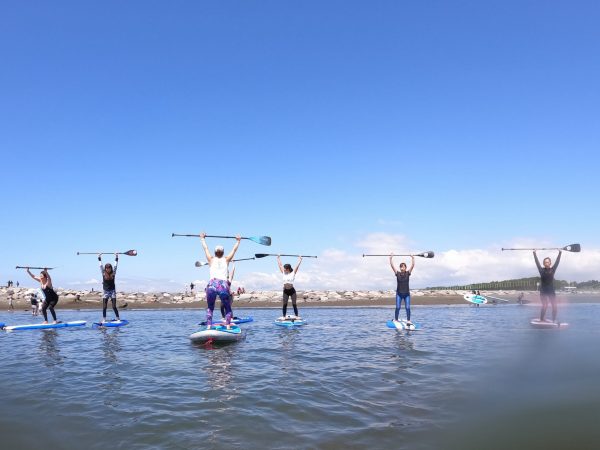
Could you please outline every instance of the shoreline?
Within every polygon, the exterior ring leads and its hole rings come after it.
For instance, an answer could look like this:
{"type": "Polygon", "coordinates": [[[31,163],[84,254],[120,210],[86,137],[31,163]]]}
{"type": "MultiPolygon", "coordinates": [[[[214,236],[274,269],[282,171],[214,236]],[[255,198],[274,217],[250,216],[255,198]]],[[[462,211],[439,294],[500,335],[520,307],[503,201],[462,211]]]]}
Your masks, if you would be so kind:
{"type": "MultiPolygon", "coordinates": [[[[393,307],[395,303],[395,291],[299,291],[297,303],[299,308],[328,307],[352,308],[361,307],[393,307]]],[[[206,302],[203,291],[192,296],[188,293],[134,293],[118,292],[117,297],[117,308],[127,310],[172,309],[206,309],[206,302]]],[[[96,310],[102,307],[101,291],[75,291],[56,289],[60,299],[55,309],[96,310]]],[[[415,289],[411,291],[411,306],[471,305],[463,299],[464,291],[435,291],[415,289]]],[[[237,309],[242,308],[281,308],[282,300],[280,291],[255,291],[234,296],[233,307],[237,309]]],[[[31,293],[37,291],[32,288],[11,288],[1,287],[0,292],[0,309],[8,307],[11,296],[15,310],[31,310],[31,293]]],[[[600,292],[579,293],[575,294],[558,292],[557,296],[560,303],[600,303],[600,292]]],[[[517,297],[521,291],[484,291],[481,295],[496,297],[507,300],[507,302],[498,301],[497,305],[517,304],[517,297]]],[[[528,305],[539,305],[539,294],[535,291],[524,292],[528,305]]],[[[483,306],[496,306],[489,297],[490,303],[483,306]]]]}

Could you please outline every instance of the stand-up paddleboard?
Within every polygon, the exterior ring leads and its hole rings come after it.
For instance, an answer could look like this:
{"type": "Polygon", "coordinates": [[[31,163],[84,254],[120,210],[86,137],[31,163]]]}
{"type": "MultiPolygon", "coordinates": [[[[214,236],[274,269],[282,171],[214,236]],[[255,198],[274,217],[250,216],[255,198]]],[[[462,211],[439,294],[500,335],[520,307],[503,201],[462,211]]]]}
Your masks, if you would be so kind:
{"type": "Polygon", "coordinates": [[[401,330],[412,331],[416,331],[421,330],[421,325],[417,323],[412,322],[414,323],[409,324],[404,320],[397,321],[393,320],[388,320],[385,325],[389,328],[401,330]]]}
{"type": "Polygon", "coordinates": [[[486,304],[488,301],[486,297],[480,295],[470,294],[465,294],[463,297],[465,300],[471,303],[478,305],[486,304]]]}
{"type": "Polygon", "coordinates": [[[130,321],[121,319],[122,320],[114,320],[102,322],[94,322],[92,326],[94,328],[104,328],[119,327],[124,326],[129,324],[129,322],[130,321]]]}
{"type": "MultiPolygon", "coordinates": [[[[244,317],[240,318],[236,317],[232,318],[231,323],[237,325],[245,323],[253,322],[253,317],[251,316],[247,316],[249,317],[244,317]]],[[[221,320],[217,322],[213,322],[213,324],[218,325],[225,325],[225,321],[226,320],[222,319],[221,320]]],[[[199,323],[199,325],[204,326],[206,326],[207,322],[203,321],[204,322],[199,323]]]]}
{"type": "Polygon", "coordinates": [[[210,329],[206,329],[206,327],[190,335],[189,337],[191,341],[201,343],[209,341],[216,342],[232,342],[241,339],[243,335],[240,327],[236,325],[232,325],[230,329],[228,329],[223,325],[213,325],[210,329]]]}
{"type": "Polygon", "coordinates": [[[35,324],[20,325],[10,326],[5,326],[4,329],[8,331],[28,330],[39,329],[52,329],[56,328],[77,327],[86,325],[86,321],[72,321],[70,322],[64,322],[43,324],[39,323],[35,324]]]}
{"type": "Polygon", "coordinates": [[[548,320],[540,321],[542,320],[536,318],[531,320],[530,323],[534,328],[543,329],[554,329],[565,328],[569,326],[569,324],[567,323],[558,323],[548,320]]]}
{"type": "Polygon", "coordinates": [[[274,324],[279,326],[286,327],[295,327],[302,326],[306,324],[306,321],[300,317],[289,315],[288,315],[284,317],[283,316],[278,318],[274,321],[274,324]]]}

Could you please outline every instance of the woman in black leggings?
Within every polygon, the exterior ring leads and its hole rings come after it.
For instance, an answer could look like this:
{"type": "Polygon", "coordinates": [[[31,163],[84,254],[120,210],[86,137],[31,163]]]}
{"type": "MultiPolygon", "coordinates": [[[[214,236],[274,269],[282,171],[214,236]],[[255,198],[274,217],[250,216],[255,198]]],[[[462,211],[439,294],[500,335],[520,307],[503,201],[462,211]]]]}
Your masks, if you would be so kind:
{"type": "Polygon", "coordinates": [[[283,275],[283,280],[284,284],[283,291],[283,317],[286,317],[288,301],[291,296],[292,304],[294,311],[296,317],[299,317],[298,312],[297,303],[296,305],[297,298],[297,294],[295,289],[293,285],[295,278],[295,276],[299,268],[302,261],[302,257],[299,257],[298,263],[294,270],[290,264],[282,265],[281,260],[279,254],[277,258],[279,268],[283,275]]]}
{"type": "Polygon", "coordinates": [[[554,284],[554,276],[557,268],[560,262],[562,252],[560,250],[553,266],[550,258],[543,258],[543,268],[538,259],[535,249],[533,252],[535,262],[539,272],[541,280],[540,287],[540,298],[542,303],[542,307],[540,315],[540,321],[545,321],[545,316],[549,302],[552,307],[552,321],[556,323],[557,313],[557,305],[554,284]]]}
{"type": "Polygon", "coordinates": [[[58,302],[58,296],[54,290],[52,285],[52,281],[50,275],[46,269],[42,270],[39,277],[34,276],[27,267],[27,272],[32,278],[40,283],[45,298],[43,301],[42,311],[44,318],[44,324],[48,324],[47,309],[50,309],[50,312],[54,320],[54,323],[60,323],[57,319],[56,314],[54,308],[58,302]]]}

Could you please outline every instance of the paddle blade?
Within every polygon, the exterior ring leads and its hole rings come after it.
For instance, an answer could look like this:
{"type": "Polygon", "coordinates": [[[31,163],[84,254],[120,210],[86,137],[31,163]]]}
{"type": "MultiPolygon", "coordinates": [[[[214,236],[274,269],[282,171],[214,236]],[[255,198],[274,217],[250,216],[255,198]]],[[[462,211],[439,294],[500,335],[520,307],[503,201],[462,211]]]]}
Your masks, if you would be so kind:
{"type": "Polygon", "coordinates": [[[572,244],[567,246],[562,249],[563,250],[571,252],[579,252],[581,251],[581,247],[580,244],[572,244]]]}
{"type": "Polygon", "coordinates": [[[124,255],[133,256],[137,256],[137,251],[135,250],[130,250],[128,251],[123,253],[124,255]]]}
{"type": "Polygon", "coordinates": [[[428,251],[416,255],[414,256],[418,256],[426,258],[433,258],[435,255],[433,251],[428,251]]]}
{"type": "Polygon", "coordinates": [[[204,266],[208,264],[209,263],[205,262],[196,261],[195,263],[195,267],[200,267],[204,266]]]}
{"type": "Polygon", "coordinates": [[[267,257],[272,255],[269,254],[255,254],[255,257],[258,258],[262,258],[267,257]]]}
{"type": "Polygon", "coordinates": [[[262,245],[269,246],[271,245],[271,237],[265,236],[260,236],[258,237],[249,237],[248,239],[253,241],[262,245]]]}

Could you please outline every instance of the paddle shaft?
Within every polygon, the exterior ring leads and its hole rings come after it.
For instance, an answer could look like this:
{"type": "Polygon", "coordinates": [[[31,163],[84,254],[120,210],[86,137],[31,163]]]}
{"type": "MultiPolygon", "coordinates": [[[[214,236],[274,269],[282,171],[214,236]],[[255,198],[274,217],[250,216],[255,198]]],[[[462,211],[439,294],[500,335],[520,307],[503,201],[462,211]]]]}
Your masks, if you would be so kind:
{"type": "Polygon", "coordinates": [[[41,267],[23,266],[16,266],[16,269],[25,269],[44,270],[52,270],[55,268],[49,267],[41,267]]]}
{"type": "Polygon", "coordinates": [[[255,254],[256,258],[261,258],[271,256],[291,257],[314,258],[317,258],[317,256],[307,255],[287,254],[255,254]]]}

